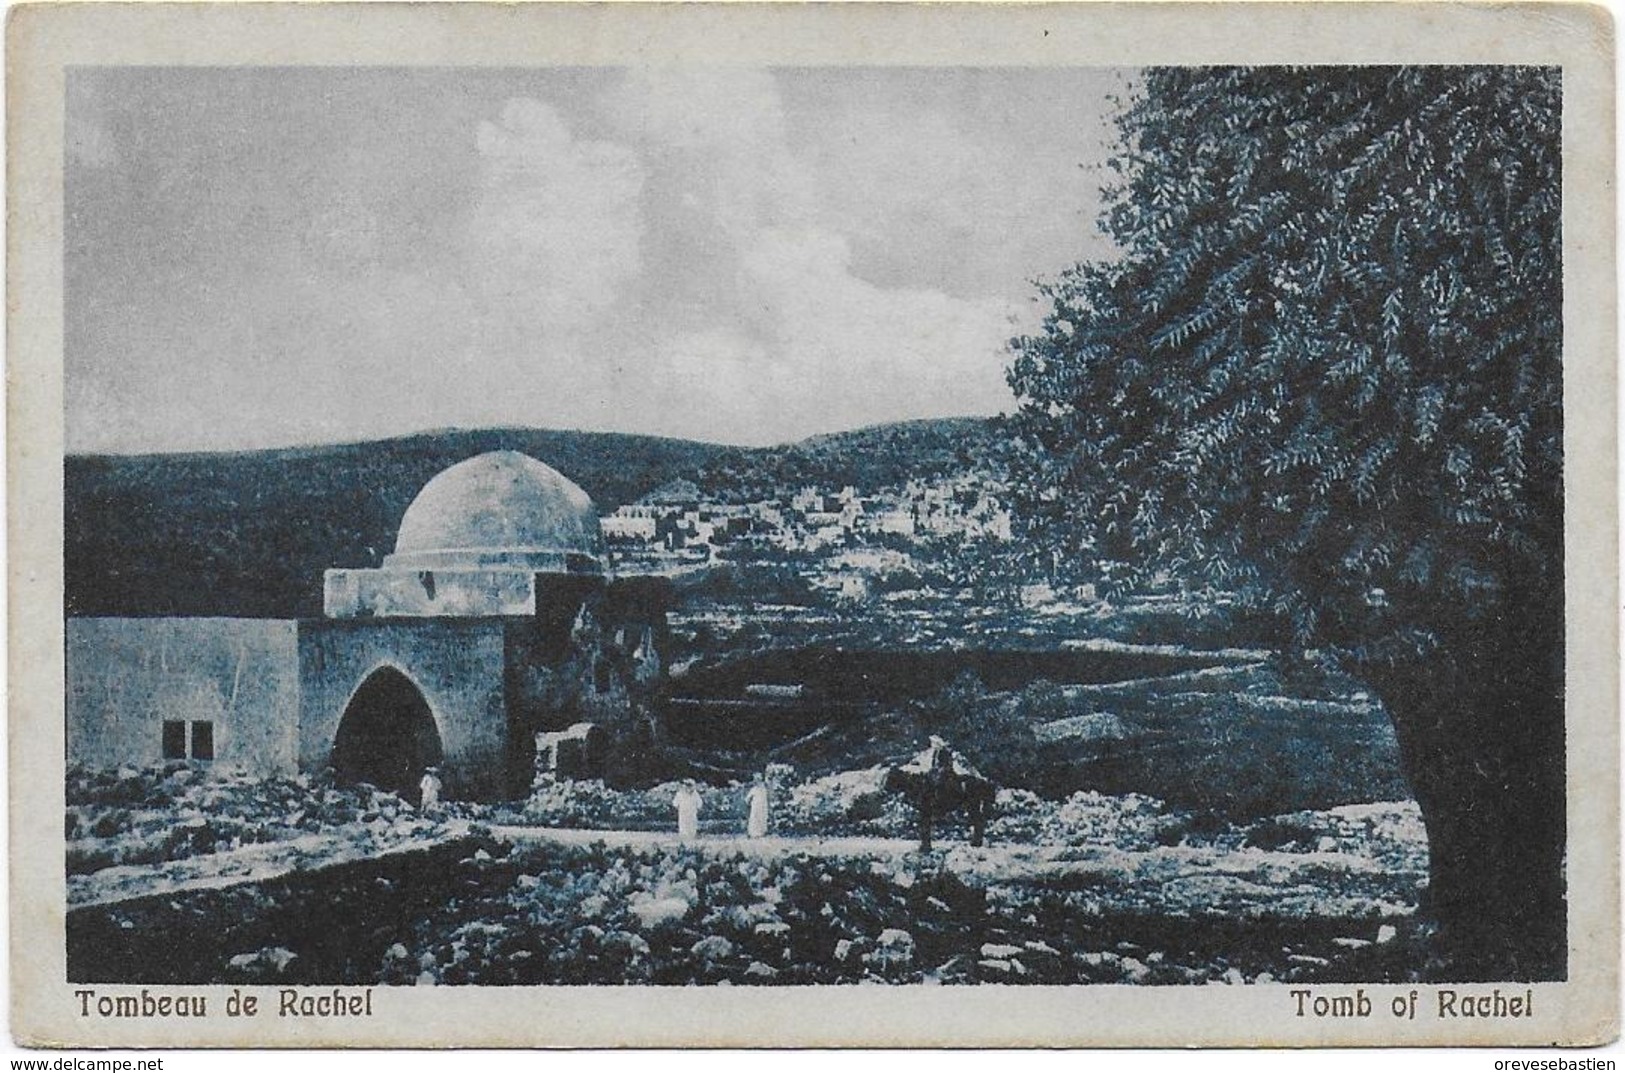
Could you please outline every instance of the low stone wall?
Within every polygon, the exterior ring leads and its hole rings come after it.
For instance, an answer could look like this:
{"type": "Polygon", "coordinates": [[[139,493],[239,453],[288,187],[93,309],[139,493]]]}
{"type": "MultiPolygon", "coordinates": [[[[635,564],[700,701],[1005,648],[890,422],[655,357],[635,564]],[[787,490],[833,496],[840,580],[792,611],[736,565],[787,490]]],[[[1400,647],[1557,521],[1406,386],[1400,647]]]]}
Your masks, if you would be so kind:
{"type": "Polygon", "coordinates": [[[165,722],[185,724],[181,739],[188,757],[206,743],[214,757],[198,761],[276,774],[291,774],[295,769],[299,694],[296,621],[287,620],[210,618],[71,618],[66,621],[67,753],[69,763],[92,768],[153,765],[165,760],[165,722]]]}

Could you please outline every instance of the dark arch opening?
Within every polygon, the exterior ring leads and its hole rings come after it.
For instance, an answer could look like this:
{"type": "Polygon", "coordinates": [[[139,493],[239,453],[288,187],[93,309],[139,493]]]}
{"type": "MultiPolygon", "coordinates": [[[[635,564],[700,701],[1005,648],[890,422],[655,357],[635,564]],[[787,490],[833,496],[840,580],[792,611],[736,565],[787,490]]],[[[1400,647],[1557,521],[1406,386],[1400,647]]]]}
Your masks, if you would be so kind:
{"type": "Polygon", "coordinates": [[[368,783],[416,802],[419,798],[419,785],[426,768],[440,765],[444,753],[433,717],[424,695],[408,677],[392,667],[383,667],[371,674],[353,696],[341,718],[334,741],[332,765],[336,778],[342,782],[368,783]]]}

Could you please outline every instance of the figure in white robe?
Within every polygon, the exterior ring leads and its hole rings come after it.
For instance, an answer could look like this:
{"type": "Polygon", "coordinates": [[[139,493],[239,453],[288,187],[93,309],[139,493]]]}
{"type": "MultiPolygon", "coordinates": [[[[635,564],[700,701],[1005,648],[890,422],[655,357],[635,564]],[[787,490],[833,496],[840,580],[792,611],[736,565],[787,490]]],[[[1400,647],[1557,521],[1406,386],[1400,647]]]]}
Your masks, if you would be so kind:
{"type": "Polygon", "coordinates": [[[443,785],[437,773],[437,769],[431,767],[424,772],[419,784],[420,794],[419,809],[423,812],[428,812],[436,808],[443,785]]]}
{"type": "Polygon", "coordinates": [[[753,783],[747,794],[748,817],[747,822],[747,836],[753,839],[765,837],[768,829],[769,795],[768,789],[764,781],[759,776],[753,783]]]}
{"type": "Polygon", "coordinates": [[[698,818],[701,806],[701,796],[691,783],[685,783],[674,796],[678,822],[678,833],[681,838],[688,839],[697,837],[698,829],[698,818]]]}

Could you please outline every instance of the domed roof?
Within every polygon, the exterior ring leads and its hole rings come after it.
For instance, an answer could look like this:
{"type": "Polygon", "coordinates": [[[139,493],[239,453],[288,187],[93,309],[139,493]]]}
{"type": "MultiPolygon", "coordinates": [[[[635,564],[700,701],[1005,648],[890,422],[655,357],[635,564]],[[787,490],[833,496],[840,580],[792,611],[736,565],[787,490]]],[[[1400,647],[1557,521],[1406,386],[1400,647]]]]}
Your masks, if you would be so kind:
{"type": "Polygon", "coordinates": [[[517,451],[497,451],[476,456],[445,469],[425,485],[404,514],[390,565],[413,568],[444,568],[450,566],[503,564],[547,570],[598,571],[602,552],[602,536],[598,514],[590,498],[582,489],[554,469],[517,451]]]}

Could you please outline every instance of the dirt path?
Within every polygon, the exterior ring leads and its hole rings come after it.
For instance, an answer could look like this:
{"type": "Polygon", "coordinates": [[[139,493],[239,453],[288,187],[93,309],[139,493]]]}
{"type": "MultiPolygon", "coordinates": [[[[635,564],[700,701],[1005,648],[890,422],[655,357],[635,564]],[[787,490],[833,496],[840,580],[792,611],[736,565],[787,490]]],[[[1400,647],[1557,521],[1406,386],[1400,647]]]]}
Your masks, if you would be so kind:
{"type": "MultiPolygon", "coordinates": [[[[573,845],[588,845],[601,842],[611,847],[636,849],[685,846],[716,855],[741,855],[764,858],[784,855],[901,857],[918,851],[918,840],[868,837],[773,836],[753,839],[740,835],[703,835],[683,841],[675,832],[575,829],[513,825],[503,825],[490,828],[496,837],[511,842],[542,841],[573,845]]],[[[943,846],[961,845],[944,842],[943,846]]]]}
{"type": "MultiPolygon", "coordinates": [[[[541,842],[585,846],[597,843],[624,849],[688,848],[710,856],[767,859],[795,855],[818,857],[867,857],[878,861],[897,862],[921,857],[918,840],[862,836],[772,836],[754,839],[741,835],[702,834],[693,839],[682,839],[674,832],[658,831],[571,829],[517,825],[492,826],[493,836],[518,845],[541,842]]],[[[962,875],[1029,879],[1076,869],[1091,862],[1097,865],[1143,856],[1107,848],[1082,848],[1057,845],[1002,843],[973,847],[964,841],[937,839],[931,858],[941,866],[962,875]]]]}
{"type": "MultiPolygon", "coordinates": [[[[1164,845],[1134,851],[1104,846],[997,844],[974,848],[963,842],[939,842],[931,865],[983,883],[1029,883],[1063,878],[1112,891],[1120,907],[1186,911],[1222,909],[1244,915],[1267,912],[1303,915],[1405,914],[1413,907],[1415,877],[1390,872],[1392,863],[1346,852],[1295,852],[1164,845]]],[[[312,835],[287,842],[264,844],[159,865],[119,867],[69,879],[69,908],[112,904],[138,898],[228,888],[349,863],[424,851],[470,835],[477,825],[456,819],[420,835],[386,841],[367,831],[312,835]]],[[[867,858],[901,876],[921,859],[914,839],[844,837],[703,835],[686,841],[667,831],[569,829],[519,825],[478,826],[500,840],[519,846],[542,843],[575,846],[598,844],[633,851],[683,847],[713,857],[768,859],[787,856],[867,858]]]]}
{"type": "Polygon", "coordinates": [[[469,823],[455,820],[434,832],[393,841],[380,841],[365,831],[340,831],[329,834],[312,834],[289,840],[255,844],[224,851],[155,864],[113,866],[89,874],[68,876],[67,889],[69,909],[108,904],[156,895],[224,888],[240,884],[260,882],[303,870],[315,869],[341,863],[423,850],[468,835],[469,823]]]}
{"type": "MultiPolygon", "coordinates": [[[[261,882],[300,871],[308,871],[344,863],[420,851],[469,835],[472,823],[457,819],[430,833],[398,840],[382,841],[357,832],[314,834],[286,841],[259,844],[159,864],[118,866],[68,878],[69,908],[102,905],[162,894],[175,894],[261,882]]],[[[902,858],[919,851],[916,840],[869,837],[837,837],[777,836],[758,839],[725,835],[704,835],[684,843],[675,832],[554,828],[517,825],[498,825],[487,828],[498,839],[519,844],[541,842],[584,846],[596,843],[633,850],[686,845],[711,855],[767,858],[796,854],[831,857],[902,858]]],[[[954,854],[977,853],[960,844],[939,842],[939,848],[954,854]]],[[[996,856],[1006,861],[1014,850],[1036,851],[1037,847],[1001,847],[996,856]]]]}
{"type": "MultiPolygon", "coordinates": [[[[108,904],[155,895],[174,894],[254,883],[337,864],[421,851],[469,835],[472,823],[457,819],[429,833],[397,840],[379,840],[363,832],[341,831],[255,845],[157,864],[117,866],[68,878],[69,908],[108,904]]],[[[703,836],[687,844],[724,857],[739,854],[761,857],[788,855],[901,857],[918,849],[916,842],[902,839],[778,837],[751,840],[740,836],[703,836]]],[[[501,824],[488,829],[499,839],[516,843],[547,842],[570,845],[601,843],[618,848],[640,849],[683,844],[674,832],[548,828],[501,824]]]]}

